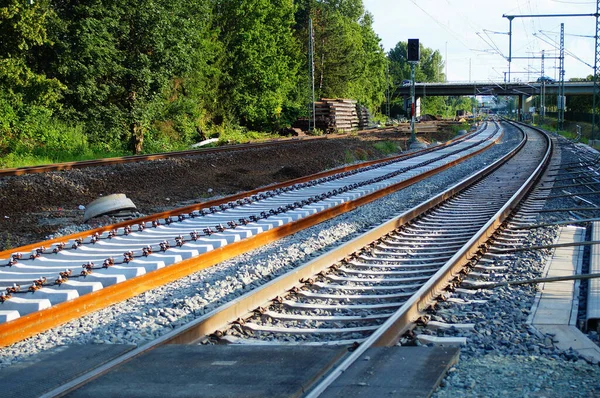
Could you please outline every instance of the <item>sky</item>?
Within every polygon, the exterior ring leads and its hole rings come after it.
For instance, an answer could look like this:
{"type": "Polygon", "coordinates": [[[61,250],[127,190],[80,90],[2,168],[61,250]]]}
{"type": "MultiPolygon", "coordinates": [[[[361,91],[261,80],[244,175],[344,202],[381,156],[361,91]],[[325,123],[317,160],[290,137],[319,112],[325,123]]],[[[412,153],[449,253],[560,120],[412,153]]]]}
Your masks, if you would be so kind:
{"type": "MultiPolygon", "coordinates": [[[[439,51],[446,62],[447,81],[504,81],[508,69],[509,39],[509,20],[502,15],[577,14],[592,14],[596,12],[596,1],[583,0],[368,0],[363,0],[365,7],[374,17],[374,28],[386,52],[395,46],[397,42],[417,37],[422,45],[439,51]]],[[[539,59],[513,59],[511,66],[511,81],[535,81],[541,74],[541,53],[544,49],[544,75],[558,79],[559,60],[551,57],[559,57],[560,24],[564,22],[565,58],[565,80],[574,77],[585,77],[593,73],[595,39],[575,35],[594,36],[596,20],[593,16],[579,17],[526,17],[513,19],[512,57],[535,57],[539,59]]]]}

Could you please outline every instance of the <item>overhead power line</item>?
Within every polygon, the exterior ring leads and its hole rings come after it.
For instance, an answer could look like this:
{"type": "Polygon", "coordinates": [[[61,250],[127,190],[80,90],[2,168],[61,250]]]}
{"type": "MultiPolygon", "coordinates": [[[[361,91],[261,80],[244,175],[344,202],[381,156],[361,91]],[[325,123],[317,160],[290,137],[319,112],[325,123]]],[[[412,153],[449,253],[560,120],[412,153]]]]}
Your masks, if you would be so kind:
{"type": "Polygon", "coordinates": [[[506,59],[506,57],[496,45],[489,42],[482,36],[480,32],[476,32],[476,35],[482,40],[496,53],[506,59]]]}
{"type": "MultiPolygon", "coordinates": [[[[590,38],[594,39],[595,37],[596,36],[589,35],[573,34],[569,34],[565,33],[565,36],[570,36],[586,38],[590,38]]],[[[548,33],[558,35],[559,33],[560,32],[549,31],[539,30],[540,33],[544,33],[544,34],[548,33]]]]}
{"type": "Polygon", "coordinates": [[[579,4],[584,5],[589,4],[593,4],[596,2],[592,1],[574,1],[556,0],[550,0],[557,3],[570,4],[579,4]]]}
{"type": "Polygon", "coordinates": [[[506,32],[502,32],[494,31],[486,29],[482,29],[483,31],[487,33],[500,34],[508,35],[510,33],[506,32]]]}
{"type": "Polygon", "coordinates": [[[469,48],[460,37],[447,26],[438,20],[432,15],[420,6],[416,1],[417,0],[411,0],[412,3],[424,13],[428,16],[437,24],[449,33],[461,43],[461,45],[468,49],[469,48]]]}
{"type": "MultiPolygon", "coordinates": [[[[559,47],[555,41],[550,37],[540,31],[546,38],[552,41],[552,42],[549,41],[541,37],[535,33],[534,32],[534,36],[557,49],[559,48],[559,47]]],[[[566,55],[568,55],[578,61],[593,69],[593,66],[577,56],[573,53],[570,51],[565,49],[564,51],[566,55]]]]}

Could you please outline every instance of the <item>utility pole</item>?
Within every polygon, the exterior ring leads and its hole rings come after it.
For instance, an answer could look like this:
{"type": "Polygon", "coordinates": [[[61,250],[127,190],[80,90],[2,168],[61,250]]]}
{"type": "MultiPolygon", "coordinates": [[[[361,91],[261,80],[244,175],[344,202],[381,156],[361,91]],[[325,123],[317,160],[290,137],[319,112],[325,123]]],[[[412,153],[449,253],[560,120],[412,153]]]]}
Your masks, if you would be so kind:
{"type": "Polygon", "coordinates": [[[469,58],[469,82],[471,82],[471,58],[469,58]]]}
{"type": "Polygon", "coordinates": [[[421,106],[421,113],[422,115],[426,114],[426,107],[425,109],[426,103],[426,86],[427,85],[423,84],[423,98],[421,106]]]}
{"type": "Polygon", "coordinates": [[[312,119],[312,125],[313,131],[316,127],[316,121],[315,98],[314,73],[315,72],[314,63],[314,36],[312,18],[309,18],[309,72],[311,81],[312,99],[311,104],[309,108],[312,114],[309,118],[309,132],[311,129],[311,117],[312,119]]]}
{"type": "Polygon", "coordinates": [[[564,77],[565,73],[564,66],[564,23],[561,23],[560,40],[559,68],[559,79],[560,77],[559,86],[557,104],[558,112],[557,131],[564,129],[564,119],[565,105],[564,84],[564,77]]]}
{"type": "Polygon", "coordinates": [[[445,80],[447,83],[448,79],[448,53],[447,46],[448,42],[446,40],[445,45],[445,60],[446,58],[445,67],[445,80]]]}
{"type": "Polygon", "coordinates": [[[510,82],[510,77],[511,79],[510,73],[511,69],[512,53],[512,22],[514,18],[514,16],[506,16],[509,20],[509,35],[508,33],[509,39],[509,47],[508,68],[508,82],[510,82]]]}
{"type": "Polygon", "coordinates": [[[545,52],[546,51],[542,50],[541,61],[541,70],[540,81],[541,85],[540,94],[540,126],[544,124],[545,120],[545,88],[546,82],[544,76],[544,62],[545,52]]]}
{"type": "Polygon", "coordinates": [[[592,111],[593,115],[592,121],[591,140],[594,140],[597,127],[596,125],[597,119],[597,114],[596,107],[600,99],[600,84],[598,80],[597,73],[597,67],[600,60],[600,48],[599,44],[600,26],[599,22],[600,4],[600,0],[597,0],[597,5],[595,17],[596,22],[595,43],[595,54],[593,72],[593,81],[594,85],[593,92],[593,106],[592,111]]]}
{"type": "Polygon", "coordinates": [[[386,81],[386,112],[388,119],[391,119],[390,110],[390,91],[389,72],[389,58],[387,61],[386,81]]]}

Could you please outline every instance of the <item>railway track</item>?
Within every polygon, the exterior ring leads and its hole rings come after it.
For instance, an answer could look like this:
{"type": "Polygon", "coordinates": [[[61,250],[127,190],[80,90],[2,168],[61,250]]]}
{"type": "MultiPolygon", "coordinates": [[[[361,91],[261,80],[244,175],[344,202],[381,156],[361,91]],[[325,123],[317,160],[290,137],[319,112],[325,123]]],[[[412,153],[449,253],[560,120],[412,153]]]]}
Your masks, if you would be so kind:
{"type": "Polygon", "coordinates": [[[230,257],[348,210],[440,171],[482,151],[500,137],[501,133],[497,125],[491,125],[470,136],[459,139],[449,145],[378,163],[371,162],[365,167],[352,169],[317,179],[234,198],[206,208],[190,207],[67,237],[0,253],[0,287],[2,291],[0,317],[5,323],[0,325],[0,345],[6,345],[84,314],[130,297],[230,257]]]}
{"type": "Polygon", "coordinates": [[[0,325],[0,345],[7,345],[74,318],[127,298],[231,257],[255,247],[336,215],[434,174],[484,150],[501,136],[501,132],[497,125],[490,124],[475,134],[458,140],[449,145],[357,169],[350,170],[318,179],[234,199],[206,208],[190,207],[167,213],[163,220],[155,216],[66,237],[64,241],[55,240],[0,253],[0,287],[4,292],[0,312],[5,322],[0,325]]]}
{"type": "MultiPolygon", "coordinates": [[[[541,134],[523,142],[519,152],[503,166],[475,184],[472,183],[482,175],[471,177],[432,199],[352,242],[280,278],[288,283],[274,282],[264,289],[268,298],[261,301],[250,295],[252,303],[245,314],[228,314],[228,322],[223,323],[219,311],[214,314],[222,323],[220,327],[215,324],[203,325],[201,334],[233,343],[254,343],[258,341],[296,341],[315,340],[316,344],[345,344],[365,339],[397,309],[413,298],[418,291],[452,262],[465,257],[472,258],[478,248],[505,219],[537,175],[550,153],[543,141],[547,139],[541,134]]],[[[238,309],[245,306],[241,299],[231,304],[238,309]]],[[[495,164],[484,170],[490,172],[495,164]]]]}
{"type": "Polygon", "coordinates": [[[396,344],[402,335],[409,330],[441,293],[459,279],[464,267],[479,255],[481,248],[506,220],[538,179],[549,159],[552,151],[550,141],[546,135],[525,127],[527,138],[508,155],[429,200],[342,246],[170,333],[147,345],[138,348],[51,392],[47,396],[68,392],[122,364],[165,344],[204,344],[214,342],[234,344],[278,344],[347,345],[357,347],[345,356],[307,395],[313,397],[322,393],[370,347],[396,344]]]}

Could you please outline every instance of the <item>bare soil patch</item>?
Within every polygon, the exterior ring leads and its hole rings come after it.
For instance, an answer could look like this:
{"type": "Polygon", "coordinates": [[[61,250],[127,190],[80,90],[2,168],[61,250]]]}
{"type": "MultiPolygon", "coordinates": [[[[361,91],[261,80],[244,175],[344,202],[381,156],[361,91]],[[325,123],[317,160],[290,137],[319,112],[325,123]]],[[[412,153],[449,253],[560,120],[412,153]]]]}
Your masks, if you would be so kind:
{"type": "Polygon", "coordinates": [[[116,193],[124,193],[132,200],[141,214],[150,214],[180,206],[202,202],[214,197],[232,194],[311,174],[357,161],[382,158],[391,155],[380,152],[374,145],[378,142],[393,141],[400,149],[404,148],[406,136],[395,133],[378,132],[373,134],[332,139],[291,143],[274,147],[135,163],[0,178],[0,251],[44,240],[66,226],[83,225],[83,212],[78,205],[86,205],[101,196],[116,193]]]}

